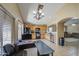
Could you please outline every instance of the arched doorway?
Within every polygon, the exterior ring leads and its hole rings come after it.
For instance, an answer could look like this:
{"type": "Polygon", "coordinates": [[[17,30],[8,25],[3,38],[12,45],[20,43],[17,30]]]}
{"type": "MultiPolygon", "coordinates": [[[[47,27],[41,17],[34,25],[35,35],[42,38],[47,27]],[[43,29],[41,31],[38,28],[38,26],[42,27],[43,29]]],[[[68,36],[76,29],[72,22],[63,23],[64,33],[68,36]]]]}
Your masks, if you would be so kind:
{"type": "Polygon", "coordinates": [[[65,41],[65,45],[70,46],[68,45],[72,45],[73,47],[73,45],[78,46],[79,38],[79,18],[75,17],[68,17],[63,19],[57,23],[57,37],[58,39],[62,37],[64,37],[65,41]]]}

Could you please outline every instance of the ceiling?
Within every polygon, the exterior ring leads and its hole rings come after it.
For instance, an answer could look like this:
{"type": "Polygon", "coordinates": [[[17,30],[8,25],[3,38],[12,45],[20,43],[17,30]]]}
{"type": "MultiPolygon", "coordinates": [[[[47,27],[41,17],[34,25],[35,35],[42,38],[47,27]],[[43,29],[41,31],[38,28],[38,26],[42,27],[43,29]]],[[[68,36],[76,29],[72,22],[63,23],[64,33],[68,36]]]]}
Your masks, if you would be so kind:
{"type": "Polygon", "coordinates": [[[41,18],[43,19],[37,20],[34,18],[33,17],[33,11],[35,11],[37,9],[38,3],[19,3],[18,5],[20,9],[21,14],[25,23],[30,23],[40,25],[46,25],[51,21],[53,21],[53,17],[56,17],[54,16],[59,9],[65,4],[62,3],[46,3],[42,4],[44,5],[43,11],[45,15],[45,17],[41,18]]]}
{"type": "Polygon", "coordinates": [[[73,19],[75,18],[71,18],[67,20],[67,21],[63,24],[67,26],[70,25],[75,24],[79,24],[79,18],[73,19]]]}

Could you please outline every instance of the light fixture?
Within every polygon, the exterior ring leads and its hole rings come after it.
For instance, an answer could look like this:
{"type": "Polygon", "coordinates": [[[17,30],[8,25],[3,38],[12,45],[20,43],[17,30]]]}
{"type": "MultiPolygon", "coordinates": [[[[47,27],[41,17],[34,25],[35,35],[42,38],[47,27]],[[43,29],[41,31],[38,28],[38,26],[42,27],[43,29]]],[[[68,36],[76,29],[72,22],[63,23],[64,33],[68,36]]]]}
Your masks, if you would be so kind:
{"type": "Polygon", "coordinates": [[[34,12],[33,10],[33,14],[36,14],[35,10],[34,12]]]}
{"type": "Polygon", "coordinates": [[[42,10],[40,8],[39,13],[42,13],[42,10]]]}
{"type": "Polygon", "coordinates": [[[72,26],[76,26],[76,24],[72,24],[72,26]]]}
{"type": "Polygon", "coordinates": [[[43,9],[43,5],[39,4],[37,10],[38,11],[33,11],[33,14],[35,19],[39,20],[44,17],[43,9]]]}

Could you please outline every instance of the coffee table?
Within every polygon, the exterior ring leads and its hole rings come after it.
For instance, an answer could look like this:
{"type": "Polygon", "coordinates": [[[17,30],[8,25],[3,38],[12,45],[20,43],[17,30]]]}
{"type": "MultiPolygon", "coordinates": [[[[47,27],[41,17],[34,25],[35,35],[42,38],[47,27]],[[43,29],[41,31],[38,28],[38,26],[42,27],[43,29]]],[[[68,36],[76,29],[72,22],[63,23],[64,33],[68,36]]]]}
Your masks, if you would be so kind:
{"type": "Polygon", "coordinates": [[[36,41],[35,44],[37,48],[37,49],[38,56],[47,56],[52,55],[53,57],[53,54],[54,50],[52,49],[40,40],[38,41],[36,41]]]}

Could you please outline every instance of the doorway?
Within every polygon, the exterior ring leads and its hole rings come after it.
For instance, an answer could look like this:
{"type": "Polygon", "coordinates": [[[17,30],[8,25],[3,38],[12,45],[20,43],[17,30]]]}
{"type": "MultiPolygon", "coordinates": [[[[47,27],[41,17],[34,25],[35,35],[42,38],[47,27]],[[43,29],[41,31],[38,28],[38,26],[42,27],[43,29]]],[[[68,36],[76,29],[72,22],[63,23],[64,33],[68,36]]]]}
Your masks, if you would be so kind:
{"type": "Polygon", "coordinates": [[[41,39],[41,37],[40,28],[36,28],[35,31],[36,40],[37,39],[41,39]]]}
{"type": "Polygon", "coordinates": [[[65,27],[64,32],[65,41],[67,46],[71,45],[72,46],[78,46],[79,44],[78,45],[79,39],[79,19],[77,18],[71,18],[67,20],[64,24],[65,27]]]}

